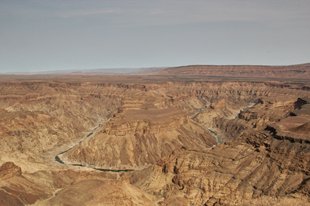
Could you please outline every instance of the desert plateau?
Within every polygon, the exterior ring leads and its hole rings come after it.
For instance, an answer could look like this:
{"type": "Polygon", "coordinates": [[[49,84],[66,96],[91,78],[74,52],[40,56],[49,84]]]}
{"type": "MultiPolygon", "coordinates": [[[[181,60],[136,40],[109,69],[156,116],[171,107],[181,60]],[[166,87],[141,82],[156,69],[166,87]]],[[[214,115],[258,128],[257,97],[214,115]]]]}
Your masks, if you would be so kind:
{"type": "Polygon", "coordinates": [[[163,206],[183,205],[188,206],[197,205],[206,206],[253,205],[302,206],[310,205],[310,63],[290,66],[209,66],[202,65],[162,68],[149,70],[145,69],[132,74],[106,74],[102,72],[25,75],[0,75],[0,206],[20,206],[24,205],[43,206],[61,205],[66,206],[86,205],[163,206]]]}

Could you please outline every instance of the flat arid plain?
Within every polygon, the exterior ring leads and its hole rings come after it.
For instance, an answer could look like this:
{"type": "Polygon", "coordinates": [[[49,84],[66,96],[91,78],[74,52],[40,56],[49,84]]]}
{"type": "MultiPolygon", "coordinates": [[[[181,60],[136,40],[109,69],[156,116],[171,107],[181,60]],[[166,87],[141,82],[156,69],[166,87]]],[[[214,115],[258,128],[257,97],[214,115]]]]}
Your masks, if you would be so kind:
{"type": "Polygon", "coordinates": [[[157,206],[192,205],[214,206],[225,205],[299,205],[310,205],[310,64],[285,66],[206,66],[202,65],[152,69],[144,69],[132,74],[106,74],[100,70],[87,73],[46,74],[34,75],[0,75],[0,206],[37,205],[91,205],[157,206]]]}

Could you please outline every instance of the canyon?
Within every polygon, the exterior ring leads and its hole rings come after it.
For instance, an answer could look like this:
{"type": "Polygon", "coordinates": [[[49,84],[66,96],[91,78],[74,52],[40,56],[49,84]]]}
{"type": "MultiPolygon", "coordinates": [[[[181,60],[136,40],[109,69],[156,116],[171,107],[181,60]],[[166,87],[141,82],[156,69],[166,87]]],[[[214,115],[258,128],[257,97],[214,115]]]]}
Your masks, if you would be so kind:
{"type": "Polygon", "coordinates": [[[0,205],[157,205],[161,206],[176,205],[201,205],[205,206],[234,205],[310,205],[310,64],[287,66],[221,66],[199,65],[168,68],[146,69],[136,74],[108,74],[100,73],[32,75],[0,75],[0,205]]]}

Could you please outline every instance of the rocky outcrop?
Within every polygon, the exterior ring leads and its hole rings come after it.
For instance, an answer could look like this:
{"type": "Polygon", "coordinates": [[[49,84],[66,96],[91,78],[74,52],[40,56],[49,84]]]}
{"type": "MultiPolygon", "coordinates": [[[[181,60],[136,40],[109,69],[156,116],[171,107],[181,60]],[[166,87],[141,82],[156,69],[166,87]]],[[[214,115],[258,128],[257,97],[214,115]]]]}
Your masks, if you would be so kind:
{"type": "Polygon", "coordinates": [[[17,166],[12,162],[7,162],[3,164],[0,167],[0,179],[5,179],[10,178],[16,176],[20,176],[22,173],[21,168],[17,166]]]}
{"type": "Polygon", "coordinates": [[[307,104],[308,102],[306,100],[299,98],[298,98],[294,104],[294,109],[301,109],[303,105],[307,104]]]}
{"type": "Polygon", "coordinates": [[[211,204],[224,205],[245,205],[268,201],[272,204],[271,198],[277,198],[277,201],[284,202],[287,196],[291,197],[290,201],[300,202],[301,203],[309,198],[309,162],[310,158],[309,153],[309,145],[303,145],[298,142],[294,143],[286,140],[280,140],[274,139],[267,133],[257,133],[253,134],[245,134],[239,139],[227,144],[221,145],[205,152],[185,150],[181,150],[176,154],[170,156],[162,166],[162,173],[158,170],[145,171],[145,173],[150,172],[149,177],[156,177],[156,181],[165,180],[165,184],[160,186],[159,194],[155,192],[159,189],[150,184],[148,176],[143,179],[137,180],[133,174],[132,183],[153,194],[157,194],[163,197],[162,205],[167,205],[171,199],[181,198],[190,205],[207,205],[211,204]]]}

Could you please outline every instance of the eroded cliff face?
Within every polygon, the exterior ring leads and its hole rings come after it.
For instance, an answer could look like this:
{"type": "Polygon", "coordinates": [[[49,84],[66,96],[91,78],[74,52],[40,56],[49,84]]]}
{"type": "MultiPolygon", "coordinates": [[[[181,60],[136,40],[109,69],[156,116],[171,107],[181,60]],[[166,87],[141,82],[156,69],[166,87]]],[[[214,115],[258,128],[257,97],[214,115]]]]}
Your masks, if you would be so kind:
{"type": "Polygon", "coordinates": [[[242,132],[248,129],[258,130],[264,128],[268,122],[273,122],[285,117],[292,107],[297,98],[285,89],[270,88],[263,84],[244,84],[240,83],[212,84],[176,84],[172,85],[166,84],[158,86],[146,86],[145,90],[129,91],[122,98],[122,102],[117,114],[105,124],[104,129],[92,137],[73,148],[62,156],[66,161],[74,164],[81,163],[94,165],[101,168],[124,169],[139,169],[155,163],[172,152],[183,147],[192,150],[203,151],[217,144],[237,138],[242,132]]]}
{"type": "Polygon", "coordinates": [[[85,81],[75,82],[50,80],[43,82],[12,82],[0,83],[1,94],[0,99],[0,137],[2,142],[0,146],[0,188],[0,203],[4,205],[22,205],[26,204],[47,205],[131,205],[263,205],[308,205],[310,186],[309,177],[310,166],[309,127],[310,118],[309,111],[309,91],[279,83],[221,82],[180,82],[142,83],[102,83],[95,81],[85,81]]]}
{"type": "Polygon", "coordinates": [[[142,172],[149,174],[133,174],[131,178],[131,182],[139,187],[155,195],[163,197],[160,203],[162,205],[174,205],[175,201],[177,200],[185,205],[222,205],[277,204],[292,205],[296,204],[306,205],[309,194],[309,144],[292,143],[288,140],[277,140],[272,138],[269,133],[255,133],[253,134],[245,134],[237,140],[224,144],[218,146],[204,152],[200,151],[194,151],[183,149],[172,155],[165,161],[151,170],[142,172]],[[157,186],[155,182],[160,182],[164,180],[161,186],[157,186]],[[139,175],[145,178],[141,179],[139,175]],[[154,180],[150,177],[156,177],[154,180]]]}
{"type": "Polygon", "coordinates": [[[2,161],[8,160],[15,158],[14,162],[23,166],[24,170],[37,170],[41,168],[37,166],[32,167],[31,162],[42,163],[42,168],[46,166],[44,162],[50,159],[50,152],[68,143],[73,142],[81,137],[85,131],[107,118],[114,113],[120,103],[117,93],[113,93],[113,89],[108,87],[99,95],[96,91],[96,87],[87,85],[79,86],[63,83],[30,83],[13,83],[0,85],[1,89],[0,103],[1,107],[0,132],[2,142],[0,147],[2,161]]]}

